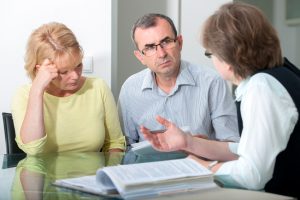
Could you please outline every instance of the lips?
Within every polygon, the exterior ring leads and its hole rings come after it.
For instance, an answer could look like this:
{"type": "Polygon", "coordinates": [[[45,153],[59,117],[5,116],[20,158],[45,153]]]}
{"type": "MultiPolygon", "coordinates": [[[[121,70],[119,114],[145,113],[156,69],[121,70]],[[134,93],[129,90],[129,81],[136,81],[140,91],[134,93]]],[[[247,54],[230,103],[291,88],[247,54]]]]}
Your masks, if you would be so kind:
{"type": "Polygon", "coordinates": [[[67,84],[70,86],[77,86],[79,84],[76,82],[72,83],[67,84]]]}
{"type": "Polygon", "coordinates": [[[158,62],[157,65],[158,66],[164,65],[170,63],[172,61],[168,60],[165,60],[158,62]]]}

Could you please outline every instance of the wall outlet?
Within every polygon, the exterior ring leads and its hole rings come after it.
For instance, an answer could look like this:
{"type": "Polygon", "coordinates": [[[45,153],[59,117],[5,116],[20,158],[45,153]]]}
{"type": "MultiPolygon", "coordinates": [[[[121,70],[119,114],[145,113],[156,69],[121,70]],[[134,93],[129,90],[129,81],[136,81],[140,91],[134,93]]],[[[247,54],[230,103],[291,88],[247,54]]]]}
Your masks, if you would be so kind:
{"type": "Polygon", "coordinates": [[[84,57],[82,61],[83,65],[83,73],[93,73],[93,57],[91,56],[88,56],[84,57]]]}

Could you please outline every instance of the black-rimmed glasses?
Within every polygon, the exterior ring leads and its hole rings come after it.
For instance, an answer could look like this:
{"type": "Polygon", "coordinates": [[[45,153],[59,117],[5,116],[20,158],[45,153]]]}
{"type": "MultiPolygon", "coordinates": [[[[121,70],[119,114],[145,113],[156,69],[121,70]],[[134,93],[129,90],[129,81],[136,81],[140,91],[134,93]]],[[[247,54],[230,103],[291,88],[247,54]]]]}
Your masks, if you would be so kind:
{"type": "Polygon", "coordinates": [[[212,55],[214,55],[206,50],[204,54],[206,57],[211,58],[212,55]]]}
{"type": "Polygon", "coordinates": [[[141,53],[146,56],[150,56],[154,55],[157,51],[157,47],[159,46],[163,49],[170,49],[175,47],[176,45],[177,38],[173,39],[171,38],[167,38],[163,40],[158,44],[156,44],[146,45],[146,46],[142,51],[141,49],[141,53]]]}

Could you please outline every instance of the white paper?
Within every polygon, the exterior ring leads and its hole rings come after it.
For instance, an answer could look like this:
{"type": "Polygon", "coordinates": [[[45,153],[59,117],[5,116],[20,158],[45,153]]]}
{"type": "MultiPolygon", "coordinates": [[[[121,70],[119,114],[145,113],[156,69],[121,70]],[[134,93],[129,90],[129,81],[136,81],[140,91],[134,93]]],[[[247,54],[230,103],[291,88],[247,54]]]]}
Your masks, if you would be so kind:
{"type": "Polygon", "coordinates": [[[74,178],[64,179],[56,180],[54,183],[54,185],[61,186],[68,188],[79,190],[95,194],[105,194],[116,193],[116,189],[113,184],[107,184],[106,180],[102,180],[104,181],[101,183],[96,181],[96,176],[94,175],[92,176],[86,176],[74,178]]]}
{"type": "Polygon", "coordinates": [[[97,171],[97,181],[101,182],[105,176],[110,177],[113,183],[123,198],[137,198],[141,196],[153,196],[168,193],[172,193],[217,187],[213,180],[212,172],[201,165],[194,160],[189,158],[181,159],[163,161],[125,165],[106,167],[97,171]]]}
{"type": "MultiPolygon", "coordinates": [[[[143,183],[177,178],[197,176],[210,175],[213,173],[195,161],[189,158],[183,158],[185,159],[180,159],[163,161],[146,163],[141,163],[128,165],[124,165],[114,166],[107,168],[103,168],[103,172],[107,173],[110,177],[114,177],[126,185],[139,184],[143,183]]],[[[100,168],[99,172],[102,171],[100,168]]]]}
{"type": "Polygon", "coordinates": [[[55,185],[78,190],[95,194],[117,196],[117,191],[123,198],[138,199],[165,194],[184,192],[203,189],[213,188],[217,188],[217,186],[214,182],[212,172],[194,160],[189,158],[182,159],[170,160],[124,165],[112,166],[102,168],[97,171],[96,176],[86,176],[75,178],[57,180],[53,183],[55,185]]]}

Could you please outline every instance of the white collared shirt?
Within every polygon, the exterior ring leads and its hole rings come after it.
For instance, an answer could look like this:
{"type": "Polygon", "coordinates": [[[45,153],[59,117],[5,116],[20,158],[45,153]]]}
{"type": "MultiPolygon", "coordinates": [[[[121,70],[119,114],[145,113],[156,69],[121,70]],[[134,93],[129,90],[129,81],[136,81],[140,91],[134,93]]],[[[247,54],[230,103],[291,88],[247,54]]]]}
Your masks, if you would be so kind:
{"type": "Polygon", "coordinates": [[[276,157],[281,151],[285,149],[291,134],[297,122],[299,115],[296,107],[291,97],[285,88],[271,75],[264,73],[259,73],[243,81],[236,90],[236,100],[241,101],[241,114],[243,122],[243,127],[242,136],[237,151],[240,159],[224,163],[215,174],[217,179],[224,183],[227,186],[241,187],[249,189],[263,189],[265,185],[271,178],[273,173],[276,157]]]}

